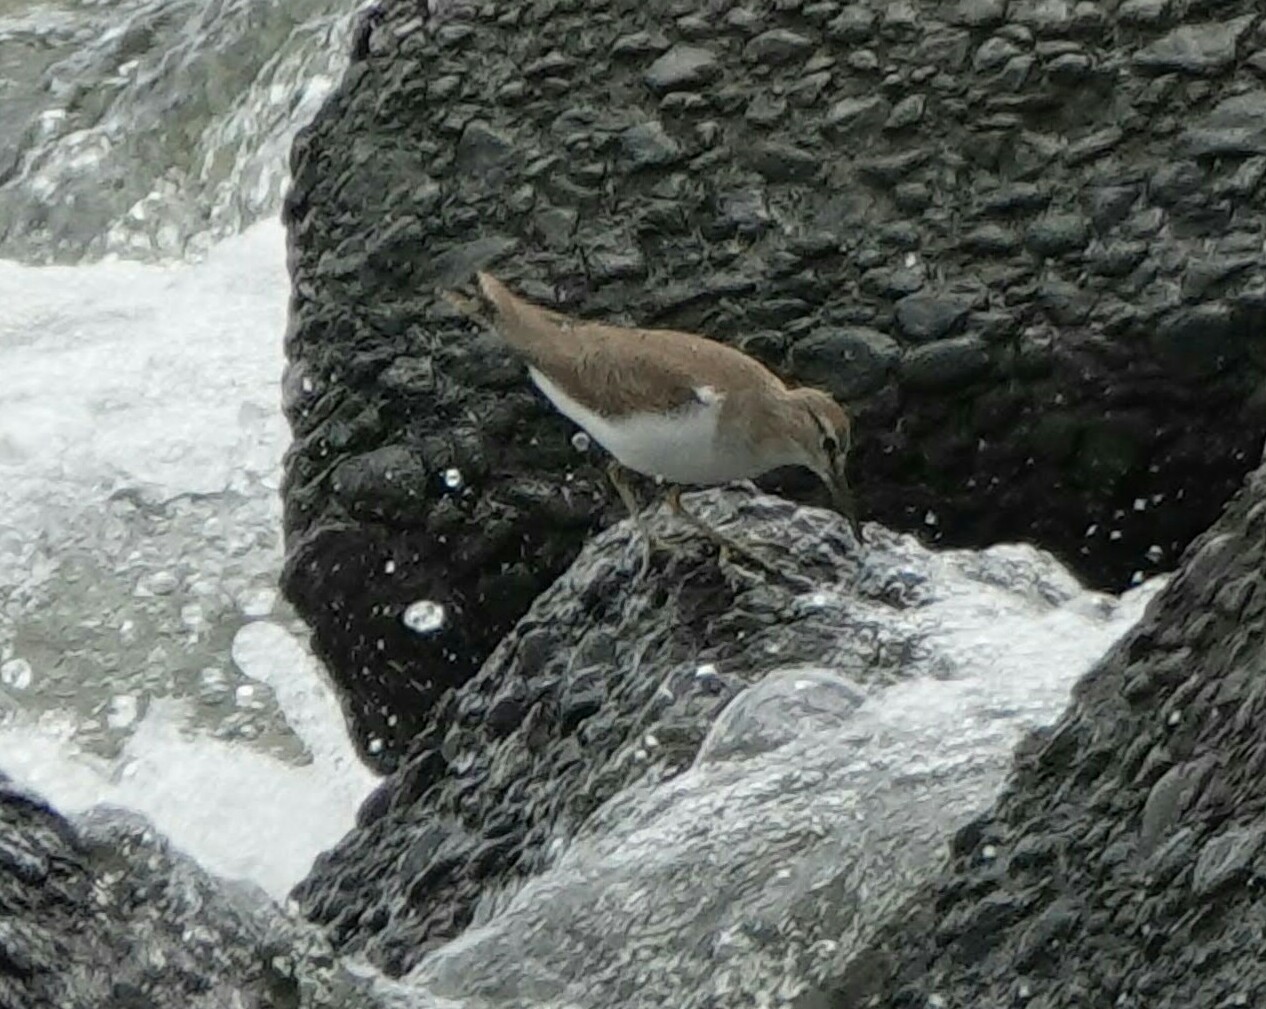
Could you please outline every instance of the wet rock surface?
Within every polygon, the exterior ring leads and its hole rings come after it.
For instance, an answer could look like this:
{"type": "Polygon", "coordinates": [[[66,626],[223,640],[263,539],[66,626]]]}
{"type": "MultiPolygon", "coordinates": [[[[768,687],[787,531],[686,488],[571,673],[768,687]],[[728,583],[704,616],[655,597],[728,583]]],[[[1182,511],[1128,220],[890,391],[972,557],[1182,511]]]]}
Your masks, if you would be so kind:
{"type": "Polygon", "coordinates": [[[285,917],[257,887],[216,879],[172,847],[141,816],[102,806],[69,820],[0,773],[0,904],[6,911],[0,927],[0,1007],[7,1009],[99,1009],[103,1007],[162,1009],[217,1009],[229,1005],[253,1009],[347,1006],[351,1009],[387,1009],[389,1002],[340,969],[325,939],[314,929],[285,917]]]}
{"type": "MultiPolygon", "coordinates": [[[[346,79],[293,149],[294,184],[286,205],[295,293],[285,405],[296,436],[286,471],[287,593],[314,629],[314,644],[339,685],[358,744],[378,766],[390,769],[446,689],[466,681],[591,533],[620,514],[596,452],[573,449],[571,426],[544,406],[515,362],[437,306],[435,291],[489,265],[527,295],[599,319],[696,329],[747,347],[793,381],[811,380],[848,396],[858,416],[855,473],[864,515],[954,545],[1024,538],[1053,549],[1095,584],[1120,587],[1136,572],[1165,568],[1218,513],[1256,457],[1266,423],[1263,237],[1266,29],[1252,0],[1209,5],[1028,3],[711,4],[705,13],[666,2],[451,6],[439,17],[406,0],[386,0],[362,22],[346,79]],[[422,636],[401,624],[403,610],[423,599],[443,606],[444,625],[422,636]]],[[[812,476],[788,473],[765,483],[803,500],[818,493],[812,476]]]]}
{"type": "MultiPolygon", "coordinates": [[[[841,517],[768,496],[713,491],[685,497],[686,505],[776,563],[784,577],[718,558],[714,546],[693,536],[644,565],[643,540],[627,522],[597,537],[506,637],[478,674],[433,709],[412,753],[363,805],[357,827],[319,860],[293,893],[304,916],[327,927],[337,948],[443,997],[487,997],[489,1006],[783,1004],[783,994],[826,974],[836,948],[856,949],[937,867],[945,839],[989,802],[1003,781],[1015,735],[953,704],[909,705],[890,719],[862,702],[913,681],[955,680],[964,657],[942,639],[957,593],[1003,582],[1013,609],[1056,605],[1081,591],[1064,571],[1034,563],[1029,552],[941,557],[876,526],[858,551],[841,517]]],[[[659,536],[682,535],[682,524],[661,507],[647,519],[659,536]]],[[[1048,698],[1053,719],[1067,695],[1063,686],[1048,698]]],[[[1037,704],[1031,682],[1022,705],[1037,704]]],[[[995,693],[989,708],[1011,703],[995,693]]]]}
{"type": "MultiPolygon", "coordinates": [[[[1257,952],[1266,866],[1261,731],[1266,634],[1266,464],[1199,541],[1144,618],[1078,686],[1065,717],[1024,742],[996,808],[979,816],[1006,776],[1010,747],[955,705],[896,706],[885,723],[867,722],[863,698],[874,688],[935,690],[937,599],[960,578],[1008,587],[1027,607],[1078,596],[1072,580],[1010,552],[927,557],[880,528],[866,554],[856,551],[839,517],[765,497],[711,491],[686,503],[728,531],[780,536],[782,580],[719,562],[709,545],[683,544],[642,572],[641,540],[624,525],[597,538],[474,677],[433,713],[435,730],[364,805],[358,828],[320,861],[295,895],[327,935],[282,916],[258,890],[210,878],[134,815],[99,808],[72,821],[0,780],[0,899],[15,912],[0,929],[0,1005],[329,1007],[423,1009],[478,998],[486,1004],[887,1006],[1039,1004],[1051,1007],[1150,1000],[1163,1007],[1256,1005],[1266,986],[1257,952]],[[917,710],[947,718],[930,761],[917,710]],[[896,632],[896,613],[923,619],[926,637],[896,632]],[[351,952],[400,980],[344,966],[351,952]],[[948,867],[937,864],[952,831],[948,867]]],[[[1013,698],[996,684],[985,691],[986,708],[1031,703],[1028,681],[1013,698]]]]}
{"type": "Polygon", "coordinates": [[[994,809],[956,834],[948,868],[895,916],[878,941],[844,959],[834,983],[804,1005],[923,1007],[934,997],[946,1005],[1024,1005],[1053,1009],[1093,1004],[1211,1007],[1260,1005],[1266,996],[1266,973],[1260,953],[1266,905],[1266,606],[1266,464],[1252,475],[1221,521],[1194,543],[1176,577],[1135,628],[1075,690],[1072,706],[1054,727],[1031,736],[1020,748],[1011,781],[994,809]]]}

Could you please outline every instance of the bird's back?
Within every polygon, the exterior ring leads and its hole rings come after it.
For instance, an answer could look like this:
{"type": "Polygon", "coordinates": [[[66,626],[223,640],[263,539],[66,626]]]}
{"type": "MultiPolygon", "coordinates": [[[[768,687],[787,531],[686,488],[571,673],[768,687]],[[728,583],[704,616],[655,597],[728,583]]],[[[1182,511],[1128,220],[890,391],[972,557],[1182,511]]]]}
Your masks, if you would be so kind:
{"type": "Polygon", "coordinates": [[[579,320],[536,306],[513,294],[491,274],[478,274],[481,291],[493,309],[496,328],[508,344],[573,400],[614,417],[649,411],[668,412],[685,409],[708,398],[708,389],[715,396],[750,390],[784,388],[780,380],[756,360],[731,347],[696,334],[669,330],[629,328],[579,320]]]}

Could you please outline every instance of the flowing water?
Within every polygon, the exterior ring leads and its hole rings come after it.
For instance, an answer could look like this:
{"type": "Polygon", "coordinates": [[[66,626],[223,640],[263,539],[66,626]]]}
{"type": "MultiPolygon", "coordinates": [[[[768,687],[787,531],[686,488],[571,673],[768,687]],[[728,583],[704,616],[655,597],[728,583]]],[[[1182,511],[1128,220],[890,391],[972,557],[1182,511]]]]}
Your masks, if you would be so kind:
{"type": "Polygon", "coordinates": [[[106,799],[142,810],[212,869],[256,879],[280,897],[301,875],[314,854],[343,834],[373,779],[348,746],[340,713],[305,648],[303,629],[278,597],[280,459],[288,439],[278,391],[288,290],[283,232],[275,217],[287,176],[287,145],[341,74],[352,11],[338,0],[131,0],[37,3],[0,2],[0,256],[0,457],[0,767],[72,810],[106,799]]]}
{"type": "MultiPolygon", "coordinates": [[[[0,0],[0,358],[0,746],[0,768],[72,811],[104,800],[138,809],[211,870],[255,880],[279,898],[345,830],[374,780],[350,747],[337,706],[275,586],[281,559],[278,484],[288,432],[280,413],[278,386],[288,287],[278,209],[289,141],[340,74],[352,10],[332,0],[0,0]]],[[[1058,716],[1072,683],[1139,615],[1157,580],[1118,600],[1086,592],[1048,556],[1024,547],[935,557],[906,538],[902,563],[939,583],[928,606],[891,618],[916,621],[928,675],[871,696],[857,712],[826,671],[788,673],[748,692],[725,714],[695,766],[668,784],[650,783],[616,799],[560,851],[553,868],[514,894],[489,895],[468,935],[430,956],[412,982],[440,994],[504,997],[505,957],[537,976],[541,1004],[583,996],[564,976],[583,967],[559,962],[562,933],[635,937],[639,913],[669,875],[696,880],[674,929],[688,931],[710,894],[717,851],[754,850],[732,864],[735,892],[759,891],[760,906],[712,907],[734,964],[743,962],[742,914],[772,916],[801,890],[771,886],[846,860],[839,831],[876,792],[847,785],[859,773],[892,775],[890,798],[924,777],[968,776],[983,759],[993,770],[954,801],[985,802],[1020,731],[1058,716]],[[794,852],[767,847],[754,823],[802,840],[794,852]],[[812,824],[791,800],[802,792],[816,796],[812,824]],[[595,907],[605,916],[580,930],[573,921],[595,907]]]]}

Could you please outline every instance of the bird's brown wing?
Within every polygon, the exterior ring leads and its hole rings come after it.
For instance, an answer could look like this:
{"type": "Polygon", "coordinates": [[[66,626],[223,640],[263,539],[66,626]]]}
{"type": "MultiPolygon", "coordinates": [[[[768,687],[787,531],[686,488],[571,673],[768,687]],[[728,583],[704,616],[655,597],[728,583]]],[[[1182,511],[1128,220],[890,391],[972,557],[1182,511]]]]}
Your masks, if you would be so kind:
{"type": "Polygon", "coordinates": [[[593,409],[600,399],[603,411],[617,416],[649,410],[670,412],[719,399],[727,392],[757,384],[764,379],[759,365],[724,345],[690,334],[664,330],[643,330],[594,324],[580,324],[559,334],[566,339],[548,347],[550,377],[574,398],[593,409]]]}
{"type": "Polygon", "coordinates": [[[585,322],[539,307],[518,297],[491,275],[482,273],[478,276],[481,292],[492,310],[493,325],[507,342],[568,395],[593,410],[616,416],[647,410],[676,411],[720,395],[722,390],[737,390],[779,382],[764,366],[731,347],[695,334],[663,330],[648,330],[585,322]]]}

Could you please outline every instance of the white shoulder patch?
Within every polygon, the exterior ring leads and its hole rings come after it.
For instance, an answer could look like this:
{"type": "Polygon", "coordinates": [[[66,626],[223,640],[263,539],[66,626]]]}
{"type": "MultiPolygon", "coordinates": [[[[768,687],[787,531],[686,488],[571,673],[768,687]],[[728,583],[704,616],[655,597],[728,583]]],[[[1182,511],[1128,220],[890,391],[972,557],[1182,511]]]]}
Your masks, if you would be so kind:
{"type": "Polygon", "coordinates": [[[694,393],[699,402],[705,405],[714,405],[721,402],[724,398],[724,394],[720,392],[714,387],[707,385],[694,387],[694,393]]]}

